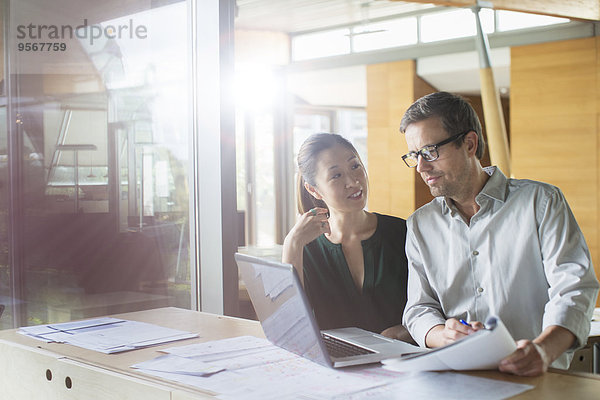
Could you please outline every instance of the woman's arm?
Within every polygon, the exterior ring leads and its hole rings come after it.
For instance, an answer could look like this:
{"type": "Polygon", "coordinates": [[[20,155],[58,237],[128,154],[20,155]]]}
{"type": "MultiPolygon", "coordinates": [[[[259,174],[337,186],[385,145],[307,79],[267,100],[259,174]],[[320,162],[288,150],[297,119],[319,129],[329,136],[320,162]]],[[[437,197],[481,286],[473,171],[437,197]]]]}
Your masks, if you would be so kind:
{"type": "Polygon", "coordinates": [[[297,271],[303,285],[304,284],[303,265],[303,250],[306,245],[324,233],[330,233],[330,228],[327,219],[328,210],[324,208],[314,208],[301,215],[293,228],[289,232],[284,241],[282,253],[282,262],[293,265],[297,271]]]}
{"type": "Polygon", "coordinates": [[[394,339],[409,343],[414,345],[418,345],[417,344],[412,337],[406,328],[401,324],[399,324],[388,328],[381,332],[381,335],[394,339]]]}

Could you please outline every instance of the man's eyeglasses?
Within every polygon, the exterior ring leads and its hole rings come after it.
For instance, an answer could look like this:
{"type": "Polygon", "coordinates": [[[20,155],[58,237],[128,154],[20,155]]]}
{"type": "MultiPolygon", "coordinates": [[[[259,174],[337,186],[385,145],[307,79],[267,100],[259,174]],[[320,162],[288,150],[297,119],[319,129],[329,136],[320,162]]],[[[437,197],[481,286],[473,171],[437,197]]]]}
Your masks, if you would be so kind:
{"type": "Polygon", "coordinates": [[[456,140],[470,132],[472,130],[468,130],[468,131],[455,135],[440,142],[436,144],[428,145],[425,146],[419,150],[410,152],[402,156],[402,159],[408,167],[413,168],[417,166],[418,162],[418,156],[420,155],[426,161],[430,162],[434,161],[439,158],[439,153],[438,148],[444,145],[452,142],[456,140]]]}

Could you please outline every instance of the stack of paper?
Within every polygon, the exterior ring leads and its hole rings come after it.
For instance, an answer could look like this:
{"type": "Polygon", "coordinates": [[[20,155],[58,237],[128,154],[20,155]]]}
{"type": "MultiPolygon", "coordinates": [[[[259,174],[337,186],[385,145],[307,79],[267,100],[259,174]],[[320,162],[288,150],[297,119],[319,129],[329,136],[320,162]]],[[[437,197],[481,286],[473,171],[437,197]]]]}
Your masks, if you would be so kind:
{"type": "Polygon", "coordinates": [[[452,370],[475,370],[496,369],[500,361],[516,350],[516,343],[500,319],[495,317],[490,317],[486,322],[486,329],[480,330],[453,343],[430,351],[393,359],[382,361],[386,368],[397,371],[429,371],[452,370]]]}
{"type": "Polygon", "coordinates": [[[167,349],[168,355],[159,357],[161,365],[159,369],[156,365],[156,359],[134,365],[133,367],[145,373],[203,389],[218,394],[221,399],[267,400],[299,398],[299,392],[310,399],[329,398],[362,391],[379,386],[385,382],[373,378],[347,374],[343,372],[322,366],[271,344],[268,340],[249,336],[239,337],[167,349]],[[220,373],[192,373],[188,371],[181,373],[175,373],[181,358],[186,358],[209,368],[222,368],[220,373]]]}
{"type": "Polygon", "coordinates": [[[80,321],[19,328],[18,333],[43,341],[65,343],[108,354],[115,353],[199,336],[192,333],[158,326],[151,324],[107,317],[80,321]]]}
{"type": "Polygon", "coordinates": [[[600,321],[600,308],[595,308],[593,312],[592,319],[592,321],[600,321]]]}
{"type": "Polygon", "coordinates": [[[595,308],[593,314],[589,336],[599,336],[600,334],[600,308],[595,308]]]}
{"type": "Polygon", "coordinates": [[[338,369],[327,368],[275,346],[266,340],[245,336],[166,349],[167,355],[131,366],[142,372],[154,376],[199,388],[223,400],[241,399],[246,400],[329,399],[398,399],[409,398],[414,400],[438,398],[463,400],[465,392],[472,398],[484,400],[497,400],[514,396],[532,388],[532,386],[456,374],[426,372],[413,374],[386,370],[377,365],[371,365],[338,369]]]}

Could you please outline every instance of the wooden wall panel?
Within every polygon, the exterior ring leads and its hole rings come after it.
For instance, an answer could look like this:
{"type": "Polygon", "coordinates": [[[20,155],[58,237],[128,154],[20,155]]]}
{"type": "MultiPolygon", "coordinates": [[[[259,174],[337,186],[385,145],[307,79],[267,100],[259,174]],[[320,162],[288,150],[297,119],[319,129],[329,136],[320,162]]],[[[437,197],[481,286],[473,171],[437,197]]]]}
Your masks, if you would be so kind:
{"type": "Polygon", "coordinates": [[[413,171],[404,166],[400,156],[406,153],[406,144],[399,130],[400,121],[404,112],[414,100],[414,90],[415,64],[414,60],[407,60],[397,62],[377,64],[367,66],[367,108],[368,136],[367,140],[369,177],[370,183],[369,210],[389,214],[406,218],[414,208],[414,186],[415,176],[413,171]]]}
{"type": "MultiPolygon", "coordinates": [[[[492,165],[491,164],[489,152],[489,143],[487,137],[485,122],[483,111],[483,107],[482,100],[481,96],[464,95],[465,98],[468,99],[478,116],[482,125],[482,132],[485,142],[486,148],[480,164],[484,167],[492,165]]],[[[506,125],[508,138],[510,143],[510,135],[509,112],[509,98],[501,98],[501,104],[506,125]]]]}
{"type": "Polygon", "coordinates": [[[583,232],[591,252],[598,277],[600,270],[599,216],[600,202],[598,192],[600,188],[600,145],[598,141],[599,129],[600,101],[598,84],[600,77],[599,39],[597,37],[516,47],[511,49],[511,96],[510,103],[511,149],[513,173],[516,178],[528,178],[547,182],[559,187],[564,193],[583,232]]]}
{"type": "Polygon", "coordinates": [[[367,146],[368,150],[370,189],[369,210],[407,218],[418,207],[430,201],[432,197],[427,187],[414,169],[407,168],[400,157],[408,151],[403,134],[399,132],[400,121],[405,111],[415,100],[424,95],[437,90],[416,75],[416,67],[413,59],[396,62],[371,65],[367,66],[367,107],[368,133],[367,146]]]}
{"type": "MultiPolygon", "coordinates": [[[[417,172],[416,173],[416,167],[413,171],[415,175],[415,210],[428,203],[433,199],[429,188],[417,172]]],[[[430,93],[436,92],[438,90],[432,86],[427,82],[418,76],[415,76],[415,96],[414,101],[430,93]]]]}
{"type": "MultiPolygon", "coordinates": [[[[600,194],[597,193],[600,191],[600,36],[595,36],[596,44],[596,80],[595,84],[596,90],[596,150],[596,187],[597,191],[596,200],[596,223],[597,227],[595,249],[593,253],[596,276],[600,278],[600,227],[597,225],[600,225],[600,194]]],[[[598,299],[597,306],[600,306],[600,299],[598,299]]]]}
{"type": "Polygon", "coordinates": [[[596,20],[600,20],[600,2],[597,0],[579,0],[575,1],[555,0],[493,0],[494,9],[498,9],[527,12],[538,14],[544,14],[579,19],[596,20]]]}

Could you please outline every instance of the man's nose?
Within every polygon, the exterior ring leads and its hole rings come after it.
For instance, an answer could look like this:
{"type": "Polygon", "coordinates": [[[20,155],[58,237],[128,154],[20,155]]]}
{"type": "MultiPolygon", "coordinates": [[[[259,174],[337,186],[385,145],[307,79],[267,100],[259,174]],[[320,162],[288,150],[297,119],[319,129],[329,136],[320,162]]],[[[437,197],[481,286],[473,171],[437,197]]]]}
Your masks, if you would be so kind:
{"type": "Polygon", "coordinates": [[[432,168],[431,162],[426,161],[420,154],[417,157],[417,167],[416,165],[417,172],[421,173],[421,172],[429,170],[432,168]]]}

